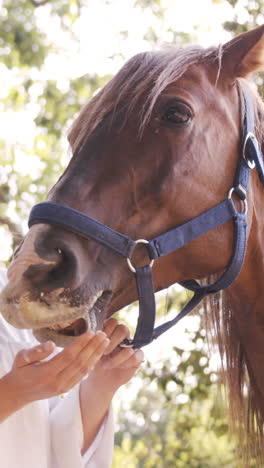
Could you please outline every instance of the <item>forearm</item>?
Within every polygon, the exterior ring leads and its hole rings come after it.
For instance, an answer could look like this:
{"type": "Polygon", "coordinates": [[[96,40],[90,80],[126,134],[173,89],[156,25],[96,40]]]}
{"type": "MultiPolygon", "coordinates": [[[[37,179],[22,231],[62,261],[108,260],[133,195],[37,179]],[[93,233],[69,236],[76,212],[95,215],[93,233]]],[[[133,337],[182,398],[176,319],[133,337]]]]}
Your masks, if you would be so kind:
{"type": "Polygon", "coordinates": [[[21,400],[19,400],[19,396],[17,391],[11,383],[10,374],[6,374],[3,378],[0,379],[0,423],[1,423],[10,416],[24,406],[21,400]]]}
{"type": "Polygon", "coordinates": [[[84,441],[82,451],[82,455],[85,453],[93,441],[106,415],[115,392],[115,388],[106,388],[105,383],[101,385],[97,378],[93,377],[93,372],[89,377],[81,383],[80,390],[80,403],[84,437],[84,441]]]}
{"type": "Polygon", "coordinates": [[[107,322],[104,328],[105,332],[110,339],[110,343],[106,351],[92,371],[87,379],[81,383],[80,392],[80,404],[82,419],[84,438],[81,454],[83,455],[89,447],[95,438],[106,415],[114,395],[120,386],[126,384],[136,372],[141,362],[143,361],[144,355],[142,351],[129,348],[120,349],[118,345],[129,335],[128,329],[122,325],[118,325],[118,323],[115,319],[111,318],[107,322]]]}

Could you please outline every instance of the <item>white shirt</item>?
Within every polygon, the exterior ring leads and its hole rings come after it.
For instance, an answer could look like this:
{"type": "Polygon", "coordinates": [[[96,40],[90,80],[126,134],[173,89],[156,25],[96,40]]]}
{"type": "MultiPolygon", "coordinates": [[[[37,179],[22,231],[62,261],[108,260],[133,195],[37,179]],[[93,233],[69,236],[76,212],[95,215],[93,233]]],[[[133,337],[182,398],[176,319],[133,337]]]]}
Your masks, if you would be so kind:
{"type": "MultiPolygon", "coordinates": [[[[83,443],[83,431],[80,408],[79,395],[79,384],[64,398],[56,397],[49,399],[32,402],[12,415],[0,424],[0,465],[4,468],[110,468],[112,459],[114,430],[113,425],[112,410],[108,413],[95,439],[85,454],[81,457],[81,450],[83,443]]],[[[8,324],[0,313],[0,378],[10,371],[17,353],[20,349],[31,348],[38,343],[30,330],[19,330],[8,324]]],[[[0,269],[0,291],[6,283],[5,272],[0,269]]]]}

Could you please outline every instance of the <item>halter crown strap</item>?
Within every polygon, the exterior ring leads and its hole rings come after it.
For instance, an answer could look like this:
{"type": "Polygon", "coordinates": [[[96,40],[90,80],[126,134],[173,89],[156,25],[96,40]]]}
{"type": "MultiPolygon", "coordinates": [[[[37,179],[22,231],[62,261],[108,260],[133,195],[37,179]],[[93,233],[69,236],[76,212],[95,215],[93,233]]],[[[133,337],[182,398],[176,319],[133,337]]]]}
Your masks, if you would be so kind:
{"type": "Polygon", "coordinates": [[[230,190],[227,198],[217,205],[189,221],[166,232],[149,241],[143,240],[134,241],[130,237],[118,232],[74,209],[62,204],[54,202],[43,202],[33,207],[29,219],[29,227],[37,223],[45,223],[57,225],[80,235],[88,239],[92,239],[104,246],[111,249],[121,256],[127,258],[130,269],[135,273],[139,302],[139,317],[135,335],[133,340],[125,340],[122,346],[142,347],[149,343],[174,325],[196,307],[206,295],[215,293],[229,286],[237,277],[243,265],[247,242],[247,224],[246,220],[247,208],[247,191],[249,182],[250,170],[256,165],[261,180],[264,184],[264,170],[263,159],[254,132],[254,112],[249,96],[243,93],[245,105],[244,135],[242,153],[239,159],[234,181],[234,185],[230,190]],[[154,329],[155,319],[155,301],[151,267],[154,259],[170,253],[224,223],[233,218],[234,230],[233,255],[226,270],[215,283],[203,286],[194,280],[185,281],[180,284],[186,288],[194,291],[194,295],[179,314],[173,319],[161,325],[154,329]],[[134,250],[138,242],[143,242],[146,246],[151,261],[149,265],[139,268],[132,267],[131,259],[134,250]],[[232,200],[235,193],[240,199],[242,208],[238,210],[232,200]]]}

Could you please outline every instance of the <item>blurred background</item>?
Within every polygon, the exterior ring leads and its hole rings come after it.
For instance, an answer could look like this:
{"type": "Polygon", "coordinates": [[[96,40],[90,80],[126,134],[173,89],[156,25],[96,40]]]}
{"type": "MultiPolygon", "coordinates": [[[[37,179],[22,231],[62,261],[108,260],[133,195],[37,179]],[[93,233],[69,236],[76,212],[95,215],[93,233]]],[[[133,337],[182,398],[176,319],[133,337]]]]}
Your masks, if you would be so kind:
{"type": "MultiPolygon", "coordinates": [[[[133,54],[146,50],[155,50],[167,45],[197,43],[206,47],[224,42],[236,35],[264,23],[264,0],[24,0],[0,0],[0,264],[7,265],[13,250],[20,242],[27,230],[27,217],[32,205],[45,199],[45,195],[65,168],[71,156],[67,141],[67,131],[81,108],[133,54]]],[[[146,359],[142,369],[130,384],[121,389],[115,401],[117,429],[113,468],[220,468],[241,468],[242,464],[235,456],[236,442],[228,433],[225,400],[218,370],[219,361],[213,338],[206,340],[202,312],[198,310],[181,324],[145,349],[146,359]]],[[[160,321],[175,314],[186,300],[186,293],[177,285],[158,295],[158,317],[160,321]]],[[[138,311],[135,304],[119,313],[119,317],[127,323],[133,332],[138,311]]],[[[261,94],[264,95],[263,74],[254,80],[261,94]]],[[[251,467],[256,466],[253,457],[251,467]]]]}

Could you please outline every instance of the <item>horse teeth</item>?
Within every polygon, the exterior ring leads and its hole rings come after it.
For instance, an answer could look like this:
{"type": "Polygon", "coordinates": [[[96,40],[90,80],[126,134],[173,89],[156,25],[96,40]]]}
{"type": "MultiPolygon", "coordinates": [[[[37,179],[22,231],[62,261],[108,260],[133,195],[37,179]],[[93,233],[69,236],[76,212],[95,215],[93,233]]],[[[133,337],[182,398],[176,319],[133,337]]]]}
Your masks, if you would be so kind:
{"type": "Polygon", "coordinates": [[[97,324],[96,315],[94,311],[92,309],[89,314],[91,326],[91,330],[94,331],[96,330],[97,324]]]}
{"type": "MultiPolygon", "coordinates": [[[[80,315],[76,317],[73,315],[70,320],[61,321],[53,325],[48,325],[48,328],[57,331],[61,330],[70,326],[77,320],[80,318],[84,319],[88,330],[95,331],[97,327],[97,323],[96,314],[99,314],[101,311],[101,309],[95,305],[98,299],[99,299],[103,292],[102,289],[92,296],[92,297],[88,304],[87,304],[80,309],[80,315]]],[[[40,296],[43,297],[45,293],[41,291],[40,296]]]]}
{"type": "Polygon", "coordinates": [[[91,325],[90,316],[88,312],[87,312],[86,316],[84,317],[85,323],[86,321],[87,330],[91,330],[91,325]]]}
{"type": "Polygon", "coordinates": [[[73,320],[69,320],[67,321],[61,322],[55,325],[49,326],[50,329],[57,330],[63,329],[69,326],[73,323],[73,320]]]}

